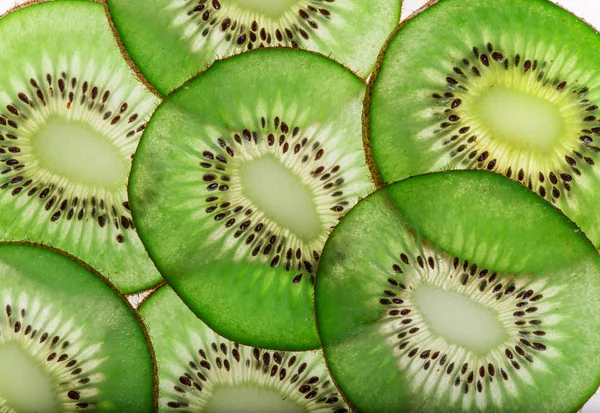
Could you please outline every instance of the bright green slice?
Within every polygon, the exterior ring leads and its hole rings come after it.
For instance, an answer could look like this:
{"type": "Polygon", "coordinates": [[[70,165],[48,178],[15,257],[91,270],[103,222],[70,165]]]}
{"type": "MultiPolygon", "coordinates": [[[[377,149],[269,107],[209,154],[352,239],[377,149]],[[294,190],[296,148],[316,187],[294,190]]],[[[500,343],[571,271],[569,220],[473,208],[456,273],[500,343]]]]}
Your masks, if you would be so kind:
{"type": "Polygon", "coordinates": [[[348,209],[373,189],[362,145],[360,111],[365,89],[364,82],[336,63],[312,52],[266,48],[236,56],[220,62],[173,94],[158,108],[141,140],[135,159],[129,185],[132,208],[141,237],[150,255],[167,281],[199,317],[221,335],[242,343],[272,349],[299,350],[319,347],[313,311],[313,280],[322,247],[331,229],[348,209]]]}
{"type": "Polygon", "coordinates": [[[480,169],[493,171],[518,181],[559,208],[582,228],[596,245],[600,248],[600,214],[596,213],[600,200],[600,174],[597,166],[600,162],[600,76],[598,72],[600,37],[595,30],[568,12],[545,0],[497,0],[493,5],[477,0],[444,0],[432,6],[403,25],[391,39],[380,61],[365,114],[369,122],[365,130],[372,147],[372,155],[384,182],[391,182],[426,172],[453,169],[480,169]]]}
{"type": "Polygon", "coordinates": [[[20,244],[0,244],[0,365],[0,411],[10,413],[123,412],[154,412],[155,375],[153,361],[145,331],[126,299],[101,277],[68,257],[57,252],[36,246],[20,244]]]}
{"type": "MultiPolygon", "coordinates": [[[[375,4],[368,0],[151,0],[140,1],[120,0],[108,0],[108,10],[127,51],[146,78],[163,94],[167,94],[196,74],[203,71],[217,59],[263,47],[287,46],[311,50],[327,55],[340,62],[362,77],[366,77],[372,70],[380,48],[399,21],[402,0],[378,0],[375,4]]],[[[303,67],[296,67],[295,71],[303,71],[303,67]]]]}
{"type": "Polygon", "coordinates": [[[69,252],[105,275],[122,291],[127,293],[143,289],[157,283],[161,278],[144,249],[135,230],[128,204],[126,186],[133,155],[146,123],[159,101],[134,76],[115,43],[102,4],[86,1],[63,1],[35,4],[11,12],[0,20],[0,38],[3,44],[0,56],[0,240],[39,242],[69,252]]]}
{"type": "Polygon", "coordinates": [[[156,354],[159,378],[159,412],[188,411],[198,413],[231,413],[235,412],[254,413],[349,413],[348,407],[332,382],[320,351],[290,352],[268,350],[250,347],[232,342],[216,334],[193,314],[167,285],[152,294],[140,307],[141,316],[146,321],[156,354]]]}
{"type": "Polygon", "coordinates": [[[480,171],[456,171],[418,176],[393,184],[366,198],[353,208],[332,233],[323,252],[316,283],[316,304],[317,322],[327,362],[334,378],[350,402],[361,412],[422,412],[557,413],[576,412],[600,385],[600,358],[597,351],[600,328],[600,259],[594,247],[570,220],[522,186],[496,174],[480,171]]]}

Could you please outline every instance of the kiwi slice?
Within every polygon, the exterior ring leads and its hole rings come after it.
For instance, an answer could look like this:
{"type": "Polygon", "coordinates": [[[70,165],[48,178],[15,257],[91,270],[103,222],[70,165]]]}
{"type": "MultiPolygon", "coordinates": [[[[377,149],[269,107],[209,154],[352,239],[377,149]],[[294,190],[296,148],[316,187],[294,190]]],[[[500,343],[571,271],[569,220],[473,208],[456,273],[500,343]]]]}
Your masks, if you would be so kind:
{"type": "Polygon", "coordinates": [[[413,177],[387,187],[359,202],[333,231],[323,251],[316,282],[316,316],[327,362],[340,388],[359,412],[576,412],[600,385],[600,361],[597,356],[597,341],[600,328],[600,258],[592,244],[572,221],[522,186],[502,176],[484,171],[454,171],[413,177]]]}
{"type": "Polygon", "coordinates": [[[20,244],[0,244],[0,372],[0,411],[10,413],[51,413],[83,411],[98,412],[154,412],[155,376],[153,358],[144,327],[139,322],[137,316],[124,298],[104,279],[70,257],[39,246],[20,244]]]}
{"type": "Polygon", "coordinates": [[[433,5],[407,22],[393,35],[379,61],[376,79],[371,83],[365,114],[368,119],[365,133],[372,147],[372,155],[384,182],[392,182],[412,175],[447,169],[482,169],[502,174],[523,184],[560,209],[583,229],[596,245],[600,247],[600,215],[594,212],[600,202],[600,175],[597,168],[600,149],[600,78],[596,75],[600,41],[597,32],[573,15],[546,0],[505,0],[494,2],[494,7],[477,0],[446,0],[433,5]]]}
{"type": "Polygon", "coordinates": [[[285,46],[313,50],[330,56],[364,77],[372,70],[379,50],[400,19],[401,0],[379,0],[374,8],[372,1],[364,0],[158,0],[135,1],[123,0],[108,0],[108,10],[127,51],[145,76],[161,93],[166,94],[199,72],[203,71],[216,59],[258,48],[276,46],[285,46]]]}
{"type": "Polygon", "coordinates": [[[159,379],[159,412],[184,411],[219,413],[241,412],[248,413],[299,413],[303,412],[348,413],[349,409],[334,385],[327,369],[320,351],[292,352],[275,351],[241,345],[230,341],[216,334],[190,311],[169,286],[163,286],[151,295],[140,307],[140,314],[146,322],[156,351],[159,379]]]}
{"type": "Polygon", "coordinates": [[[322,247],[331,229],[346,211],[373,188],[362,144],[360,113],[366,85],[361,80],[333,61],[311,52],[288,49],[264,48],[217,62],[208,70],[171,95],[159,106],[143,136],[135,158],[129,185],[132,208],[141,238],[163,276],[187,305],[215,331],[231,340],[260,347],[287,350],[301,350],[319,347],[313,311],[313,280],[322,247]]]}
{"type": "Polygon", "coordinates": [[[158,101],[130,71],[113,38],[102,5],[87,1],[61,1],[35,4],[15,10],[0,20],[0,38],[4,39],[0,63],[0,239],[7,241],[27,241],[45,243],[76,256],[104,274],[123,292],[131,292],[151,286],[160,280],[160,275],[147,255],[135,230],[128,204],[126,188],[132,158],[147,121],[158,101]]]}

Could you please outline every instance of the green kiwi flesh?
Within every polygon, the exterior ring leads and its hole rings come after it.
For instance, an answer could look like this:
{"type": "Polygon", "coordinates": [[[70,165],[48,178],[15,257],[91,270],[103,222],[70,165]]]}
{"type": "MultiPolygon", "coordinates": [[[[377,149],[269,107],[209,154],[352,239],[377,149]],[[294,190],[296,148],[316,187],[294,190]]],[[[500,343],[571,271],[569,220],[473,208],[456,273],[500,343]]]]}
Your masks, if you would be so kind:
{"type": "Polygon", "coordinates": [[[473,0],[445,0],[433,5],[407,22],[392,36],[379,60],[366,107],[365,135],[372,148],[372,155],[383,182],[391,182],[426,172],[453,169],[482,169],[502,174],[523,184],[560,209],[580,226],[596,245],[600,246],[600,214],[595,212],[600,201],[600,175],[597,168],[600,149],[600,77],[596,75],[600,52],[600,38],[595,30],[571,14],[547,0],[503,0],[494,2],[493,8],[484,2],[473,0]]]}
{"type": "Polygon", "coordinates": [[[482,171],[454,171],[413,177],[387,187],[359,202],[333,231],[323,251],[316,281],[316,316],[326,360],[339,387],[358,411],[371,412],[557,412],[576,412],[600,385],[600,360],[597,356],[600,301],[600,256],[581,231],[560,212],[522,186],[500,175],[482,171]]]}
{"type": "Polygon", "coordinates": [[[216,59],[258,48],[276,46],[288,46],[316,51],[330,56],[365,78],[371,71],[379,50],[399,20],[401,7],[401,0],[378,0],[375,5],[369,0],[150,0],[144,1],[108,0],[108,9],[128,53],[149,81],[163,94],[167,94],[197,73],[203,71],[216,59]]]}
{"type": "Polygon", "coordinates": [[[250,347],[229,341],[216,334],[190,311],[169,286],[163,286],[151,295],[140,307],[140,314],[147,324],[157,356],[159,384],[159,412],[184,411],[219,413],[241,412],[248,413],[300,413],[304,412],[347,413],[349,409],[333,384],[320,351],[290,352],[276,351],[250,347]]]}
{"type": "Polygon", "coordinates": [[[149,258],[135,230],[128,204],[126,186],[133,155],[146,123],[159,101],[133,75],[115,43],[102,4],[86,1],[62,1],[29,5],[11,12],[0,20],[0,36],[4,43],[0,59],[0,239],[6,241],[25,241],[41,243],[63,250],[81,259],[106,276],[123,292],[137,291],[157,283],[160,275],[149,258]]]}
{"type": "Polygon", "coordinates": [[[154,411],[155,377],[153,359],[145,331],[134,312],[125,299],[103,278],[69,257],[49,249],[23,244],[0,244],[0,372],[0,410],[4,412],[21,413],[42,412],[46,413],[81,412],[150,412],[154,411]]]}
{"type": "Polygon", "coordinates": [[[346,211],[373,188],[362,145],[360,115],[365,86],[361,80],[333,61],[311,52],[288,49],[264,48],[221,61],[171,95],[158,107],[140,142],[129,182],[131,205],[141,238],[161,273],[187,305],[217,333],[244,344],[283,350],[301,350],[319,347],[313,311],[313,280],[322,247],[331,229],[346,211]]]}

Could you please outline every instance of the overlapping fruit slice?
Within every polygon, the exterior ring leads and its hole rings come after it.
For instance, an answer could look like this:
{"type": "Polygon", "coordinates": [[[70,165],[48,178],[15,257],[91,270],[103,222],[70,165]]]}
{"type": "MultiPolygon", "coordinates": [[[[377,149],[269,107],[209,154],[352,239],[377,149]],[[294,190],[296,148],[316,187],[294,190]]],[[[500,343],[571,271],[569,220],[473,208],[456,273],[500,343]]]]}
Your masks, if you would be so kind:
{"type": "Polygon", "coordinates": [[[500,0],[492,4],[475,0],[447,0],[434,5],[407,22],[395,33],[382,57],[366,113],[369,119],[368,133],[374,158],[383,181],[392,182],[417,174],[448,169],[478,169],[494,171],[521,183],[562,210],[582,228],[596,245],[600,245],[600,215],[596,212],[600,199],[600,176],[597,165],[600,160],[600,77],[597,69],[600,58],[600,39],[597,32],[575,16],[546,0],[500,0]]]}
{"type": "Polygon", "coordinates": [[[594,247],[571,221],[521,185],[496,174],[479,171],[453,171],[410,178],[387,187],[361,201],[334,230],[323,251],[316,284],[317,322],[328,364],[340,388],[357,409],[364,412],[405,411],[428,413],[441,412],[576,412],[600,385],[600,360],[597,356],[597,338],[599,329],[600,259],[594,247]]]}
{"type": "Polygon", "coordinates": [[[322,247],[331,229],[350,208],[373,188],[362,145],[360,114],[365,87],[361,80],[333,61],[309,52],[290,49],[261,49],[221,61],[173,94],[157,109],[141,141],[136,155],[129,185],[132,208],[143,241],[165,279],[200,318],[221,335],[242,343],[268,348],[297,350],[318,347],[312,300],[314,276],[322,247]]]}
{"type": "MultiPolygon", "coordinates": [[[[371,71],[380,48],[399,20],[400,14],[400,0],[379,0],[375,3],[367,0],[180,0],[148,0],[144,1],[108,0],[108,8],[119,34],[128,52],[145,76],[165,95],[199,72],[203,71],[216,59],[263,47],[285,46],[313,50],[332,57],[360,75],[365,76],[371,71]]],[[[303,71],[304,67],[296,67],[295,71],[303,71]]]]}
{"type": "Polygon", "coordinates": [[[137,235],[129,209],[126,188],[132,157],[147,121],[159,101],[135,77],[117,47],[101,4],[87,1],[62,1],[34,4],[12,12],[0,19],[0,36],[3,46],[0,55],[0,239],[6,241],[27,241],[44,243],[73,254],[104,274],[123,292],[132,292],[155,284],[161,279],[137,235]]]}
{"type": "Polygon", "coordinates": [[[168,286],[163,286],[152,295],[140,307],[141,314],[147,323],[157,357],[160,388],[159,395],[159,412],[184,411],[222,413],[240,412],[249,413],[299,413],[303,412],[348,413],[349,409],[335,387],[319,351],[291,352],[267,350],[240,345],[217,335],[193,314],[168,286]]]}
{"type": "Polygon", "coordinates": [[[0,244],[0,360],[0,410],[4,412],[41,412],[48,413],[71,412],[152,412],[154,407],[154,366],[145,332],[126,300],[103,279],[75,261],[54,251],[30,245],[0,244]]]}

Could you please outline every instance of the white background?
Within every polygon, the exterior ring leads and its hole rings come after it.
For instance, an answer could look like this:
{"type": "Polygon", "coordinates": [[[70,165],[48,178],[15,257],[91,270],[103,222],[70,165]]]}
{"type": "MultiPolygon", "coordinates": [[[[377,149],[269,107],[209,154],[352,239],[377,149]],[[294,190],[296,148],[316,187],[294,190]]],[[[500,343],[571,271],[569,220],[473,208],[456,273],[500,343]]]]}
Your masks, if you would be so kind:
{"type": "MultiPolygon", "coordinates": [[[[569,10],[596,28],[600,28],[600,1],[596,0],[554,0],[554,2],[569,10]]],[[[404,0],[402,16],[403,20],[424,4],[427,0],[404,0]]],[[[596,413],[600,412],[600,394],[596,394],[586,405],[581,413],[596,413]]],[[[0,15],[4,13],[13,6],[24,2],[26,0],[0,0],[0,15]]],[[[600,342],[597,349],[600,351],[600,342]]],[[[143,0],[130,0],[133,1],[145,1],[143,0]]]]}

